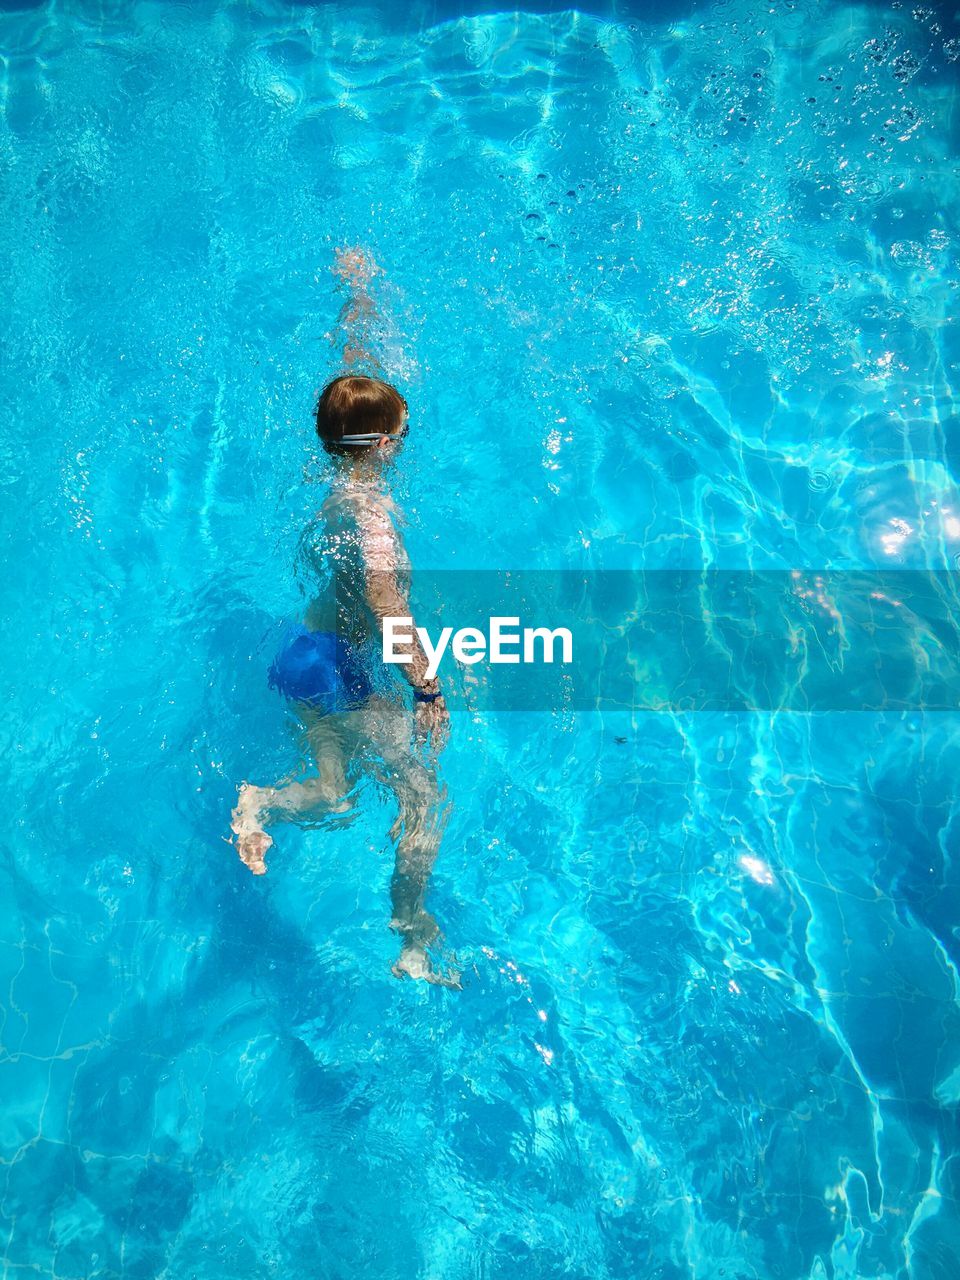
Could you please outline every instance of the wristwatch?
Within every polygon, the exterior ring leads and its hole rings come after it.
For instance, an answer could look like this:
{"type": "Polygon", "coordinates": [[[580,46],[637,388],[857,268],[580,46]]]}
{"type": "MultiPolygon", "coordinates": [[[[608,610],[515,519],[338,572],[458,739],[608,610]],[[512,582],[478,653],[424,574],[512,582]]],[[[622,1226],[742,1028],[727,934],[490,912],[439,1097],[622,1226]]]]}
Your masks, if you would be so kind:
{"type": "Polygon", "coordinates": [[[438,680],[434,678],[425,682],[420,686],[413,689],[415,702],[433,703],[443,695],[438,680]]]}

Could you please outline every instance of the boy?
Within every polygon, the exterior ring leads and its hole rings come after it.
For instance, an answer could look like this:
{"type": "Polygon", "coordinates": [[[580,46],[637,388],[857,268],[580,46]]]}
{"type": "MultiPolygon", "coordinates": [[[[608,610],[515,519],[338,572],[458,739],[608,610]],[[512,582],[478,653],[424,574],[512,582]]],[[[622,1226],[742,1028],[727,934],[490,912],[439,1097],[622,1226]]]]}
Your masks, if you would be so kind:
{"type": "MultiPolygon", "coordinates": [[[[400,810],[390,836],[396,840],[396,864],[391,886],[392,927],[403,939],[393,974],[459,987],[458,975],[442,976],[433,971],[426,950],[440,932],[434,918],[423,908],[427,882],[438,851],[445,813],[435,767],[411,748],[409,715],[396,702],[375,693],[363,652],[379,642],[381,621],[385,616],[408,616],[409,563],[393,517],[394,507],[385,488],[385,470],[408,430],[407,404],[397,390],[379,378],[348,373],[326,385],[317,407],[316,430],[337,467],[331,492],[320,513],[322,567],[333,567],[337,593],[317,599],[270,669],[270,684],[297,703],[318,769],[317,777],[262,788],[243,783],[231,823],[240,857],[255,875],[266,873],[264,855],[273,842],[265,825],[318,812],[342,812],[349,808],[346,761],[361,763],[394,792],[400,810]]],[[[345,333],[344,365],[381,366],[368,347],[368,329],[377,312],[367,287],[379,269],[360,248],[337,251],[335,271],[349,289],[339,320],[345,333]]],[[[426,679],[427,658],[415,636],[408,649],[410,661],[397,667],[412,687],[416,737],[441,749],[450,722],[438,679],[426,679]]]]}

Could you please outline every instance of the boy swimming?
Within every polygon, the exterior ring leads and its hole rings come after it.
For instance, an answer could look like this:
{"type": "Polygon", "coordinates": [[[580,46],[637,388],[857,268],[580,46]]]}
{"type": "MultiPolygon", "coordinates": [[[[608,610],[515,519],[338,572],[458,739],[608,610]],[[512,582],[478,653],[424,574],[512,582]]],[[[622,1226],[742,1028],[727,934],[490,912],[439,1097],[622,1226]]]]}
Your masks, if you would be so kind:
{"type": "MultiPolygon", "coordinates": [[[[368,652],[385,616],[409,616],[409,564],[385,482],[387,470],[409,429],[407,403],[394,387],[377,377],[349,372],[334,379],[323,389],[317,409],[316,430],[336,468],[330,494],[317,517],[316,539],[307,539],[316,555],[314,566],[321,575],[333,570],[335,590],[328,590],[311,603],[301,626],[294,628],[270,669],[269,684],[296,704],[318,769],[315,777],[263,787],[242,783],[231,823],[239,856],[254,875],[266,873],[265,855],[273,842],[266,825],[321,813],[342,813],[350,809],[348,769],[361,766],[394,792],[399,813],[390,833],[396,844],[396,863],[391,885],[392,928],[401,935],[401,950],[393,974],[459,986],[458,976],[435,973],[426,952],[440,931],[424,905],[428,879],[437,854],[446,812],[434,762],[411,745],[411,727],[421,746],[431,743],[435,754],[443,746],[450,721],[438,678],[427,678],[428,659],[415,635],[408,646],[409,662],[396,667],[412,687],[413,713],[375,688],[368,652]]],[[[349,291],[339,319],[344,336],[343,363],[383,371],[370,346],[369,332],[378,315],[368,287],[379,269],[362,249],[337,250],[335,271],[349,291]]]]}

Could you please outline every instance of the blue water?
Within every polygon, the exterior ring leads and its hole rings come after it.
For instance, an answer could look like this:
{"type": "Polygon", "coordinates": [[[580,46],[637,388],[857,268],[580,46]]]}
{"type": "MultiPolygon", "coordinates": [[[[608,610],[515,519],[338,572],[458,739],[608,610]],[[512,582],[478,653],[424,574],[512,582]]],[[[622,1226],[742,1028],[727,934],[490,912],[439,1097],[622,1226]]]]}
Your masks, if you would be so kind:
{"type": "Polygon", "coordinates": [[[0,845],[0,1242],[4,1277],[297,1277],[454,1280],[954,1279],[960,1272],[958,1212],[960,718],[952,714],[470,714],[457,702],[442,768],[450,811],[428,903],[465,978],[461,993],[392,978],[390,793],[362,782],[352,816],[278,831],[267,876],[253,879],[225,841],[239,781],[273,782],[301,759],[296,721],[265,682],[279,629],[311,595],[299,538],[326,491],[327,465],[310,434],[315,395],[337,367],[333,248],[359,242],[382,264],[380,352],[410,404],[412,431],[391,478],[413,564],[423,568],[957,568],[959,564],[957,27],[946,8],[773,0],[505,13],[228,3],[50,4],[0,12],[0,259],[3,265],[0,481],[8,553],[2,623],[6,829],[0,845]]]}

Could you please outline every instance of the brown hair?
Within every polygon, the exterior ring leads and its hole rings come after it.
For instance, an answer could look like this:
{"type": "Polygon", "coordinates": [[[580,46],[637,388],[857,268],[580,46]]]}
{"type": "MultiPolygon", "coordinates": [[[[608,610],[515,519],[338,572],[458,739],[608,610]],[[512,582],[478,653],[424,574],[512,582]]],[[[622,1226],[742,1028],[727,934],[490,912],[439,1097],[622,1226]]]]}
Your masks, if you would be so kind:
{"type": "Polygon", "coordinates": [[[321,394],[316,413],[316,431],[321,440],[334,445],[345,435],[380,432],[385,435],[393,434],[401,428],[407,408],[406,401],[395,388],[380,380],[366,376],[344,375],[333,380],[326,386],[321,394]]]}

